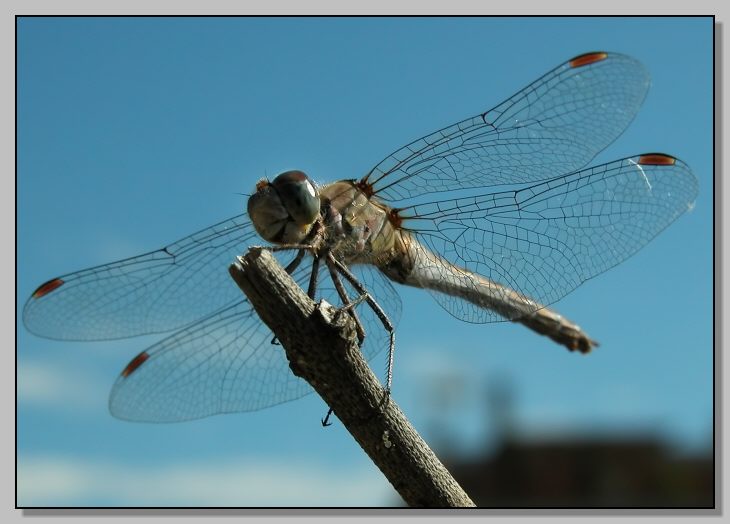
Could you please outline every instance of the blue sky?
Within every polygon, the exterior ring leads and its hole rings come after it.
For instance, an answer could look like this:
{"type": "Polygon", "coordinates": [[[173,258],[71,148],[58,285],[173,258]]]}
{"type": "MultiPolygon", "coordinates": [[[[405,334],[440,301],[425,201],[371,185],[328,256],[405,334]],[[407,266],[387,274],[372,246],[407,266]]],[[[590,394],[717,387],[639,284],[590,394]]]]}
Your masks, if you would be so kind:
{"type": "MultiPolygon", "coordinates": [[[[426,440],[468,454],[492,443],[494,429],[483,401],[485,386],[508,382],[514,394],[513,418],[523,438],[544,438],[570,432],[617,435],[652,432],[683,451],[703,450],[712,443],[712,25],[710,19],[657,18],[443,19],[234,18],[230,19],[24,18],[18,24],[17,312],[33,290],[51,277],[154,249],[245,209],[245,196],[260,177],[298,167],[320,182],[361,176],[389,152],[431,131],[494,106],[561,62],[585,51],[606,50],[630,54],[644,63],[652,75],[652,87],[637,120],[594,163],[657,150],[678,156],[691,166],[701,184],[696,206],[633,258],[585,284],[555,306],[603,344],[589,357],[572,354],[521,327],[507,323],[474,325],[453,320],[423,291],[399,288],[405,308],[399,327],[393,396],[426,440]],[[451,403],[435,405],[433,393],[455,376],[461,385],[451,403]]],[[[126,423],[112,418],[106,407],[109,390],[122,367],[157,337],[100,343],[55,342],[29,335],[18,317],[18,501],[19,505],[214,506],[391,505],[399,498],[339,423],[323,431],[319,423],[327,407],[315,396],[259,412],[167,425],[126,423]]]]}

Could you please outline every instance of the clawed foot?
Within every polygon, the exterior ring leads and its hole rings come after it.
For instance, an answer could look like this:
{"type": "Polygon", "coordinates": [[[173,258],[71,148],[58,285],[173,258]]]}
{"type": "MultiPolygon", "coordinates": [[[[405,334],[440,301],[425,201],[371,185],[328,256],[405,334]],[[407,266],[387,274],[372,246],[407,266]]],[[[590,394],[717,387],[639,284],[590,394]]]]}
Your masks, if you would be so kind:
{"type": "Polygon", "coordinates": [[[365,333],[364,328],[354,311],[355,307],[368,299],[369,295],[366,293],[361,295],[356,299],[348,304],[342,306],[337,309],[334,315],[335,321],[339,320],[340,315],[345,314],[350,314],[356,324],[356,327],[358,339],[358,345],[362,347],[365,337],[365,333]]]}

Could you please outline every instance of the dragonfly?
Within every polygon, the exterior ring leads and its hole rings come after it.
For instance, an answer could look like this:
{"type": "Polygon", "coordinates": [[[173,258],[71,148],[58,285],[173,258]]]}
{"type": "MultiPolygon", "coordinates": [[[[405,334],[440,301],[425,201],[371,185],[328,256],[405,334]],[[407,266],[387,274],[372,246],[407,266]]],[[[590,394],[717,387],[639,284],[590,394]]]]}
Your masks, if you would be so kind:
{"type": "Polygon", "coordinates": [[[266,240],[274,246],[276,256],[309,295],[346,307],[364,296],[370,307],[349,308],[357,325],[363,355],[371,362],[388,347],[387,388],[392,380],[394,333],[403,305],[392,283],[425,289],[451,315],[466,322],[481,323],[512,320],[576,352],[587,353],[597,345],[579,326],[548,307],[584,282],[629,258],[695,203],[699,183],[687,164],[665,153],[644,153],[593,166],[588,164],[629,126],[645,99],[650,81],[646,68],[632,57],[612,52],[590,52],[562,63],[495,107],[419,138],[390,154],[362,176],[319,185],[299,170],[286,171],[272,180],[261,180],[248,200],[247,212],[199,231],[155,251],[54,278],[38,287],[24,305],[23,321],[29,331],[41,337],[74,341],[109,340],[163,332],[169,334],[134,357],[119,375],[110,393],[109,407],[113,416],[132,421],[169,422],[194,419],[216,414],[258,410],[311,394],[311,386],[291,373],[284,352],[273,343],[272,336],[228,274],[227,268],[246,247],[266,240]]]}

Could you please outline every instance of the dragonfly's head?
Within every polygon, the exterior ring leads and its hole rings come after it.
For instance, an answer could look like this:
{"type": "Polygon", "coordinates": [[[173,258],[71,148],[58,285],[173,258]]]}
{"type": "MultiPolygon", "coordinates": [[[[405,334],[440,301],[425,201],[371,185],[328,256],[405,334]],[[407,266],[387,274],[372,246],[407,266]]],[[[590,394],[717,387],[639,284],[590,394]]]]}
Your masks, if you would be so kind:
{"type": "Polygon", "coordinates": [[[294,170],[285,172],[279,175],[271,182],[263,179],[257,183],[255,193],[249,198],[247,207],[249,216],[258,233],[267,241],[278,243],[299,243],[303,241],[320,214],[320,201],[318,192],[312,181],[301,171],[294,170]]]}

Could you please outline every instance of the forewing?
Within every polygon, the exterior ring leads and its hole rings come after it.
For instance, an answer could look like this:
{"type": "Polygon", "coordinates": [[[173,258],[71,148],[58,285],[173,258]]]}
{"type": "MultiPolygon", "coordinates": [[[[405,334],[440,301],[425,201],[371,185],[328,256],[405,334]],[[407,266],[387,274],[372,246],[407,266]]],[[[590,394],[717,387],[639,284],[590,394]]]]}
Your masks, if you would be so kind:
{"type": "Polygon", "coordinates": [[[391,204],[429,193],[467,188],[496,186],[501,184],[534,182],[580,169],[622,133],[632,120],[643,102],[650,82],[646,69],[635,59],[621,54],[600,52],[582,55],[562,64],[492,109],[452,125],[412,142],[385,158],[363,179],[380,199],[391,204]]]}
{"type": "Polygon", "coordinates": [[[227,268],[245,250],[257,235],[246,215],[240,215],[193,234],[154,252],[69,274],[49,281],[38,288],[26,302],[23,313],[24,323],[30,332],[43,337],[67,340],[95,340],[114,339],[168,331],[184,326],[221,308],[240,301],[240,292],[230,277],[227,268]]]}
{"type": "MultiPolygon", "coordinates": [[[[586,280],[618,264],[641,248],[679,216],[692,207],[698,191],[697,179],[683,161],[661,154],[648,154],[615,161],[510,191],[495,191],[472,197],[446,200],[404,208],[400,213],[405,227],[422,246],[441,257],[441,263],[433,264],[430,277],[471,292],[484,285],[478,274],[499,285],[483,291],[494,292],[504,287],[518,292],[529,310],[555,302],[586,280]]],[[[505,319],[492,309],[481,308],[461,298],[435,292],[434,296],[445,309],[458,318],[472,322],[487,322],[505,319]]]]}

